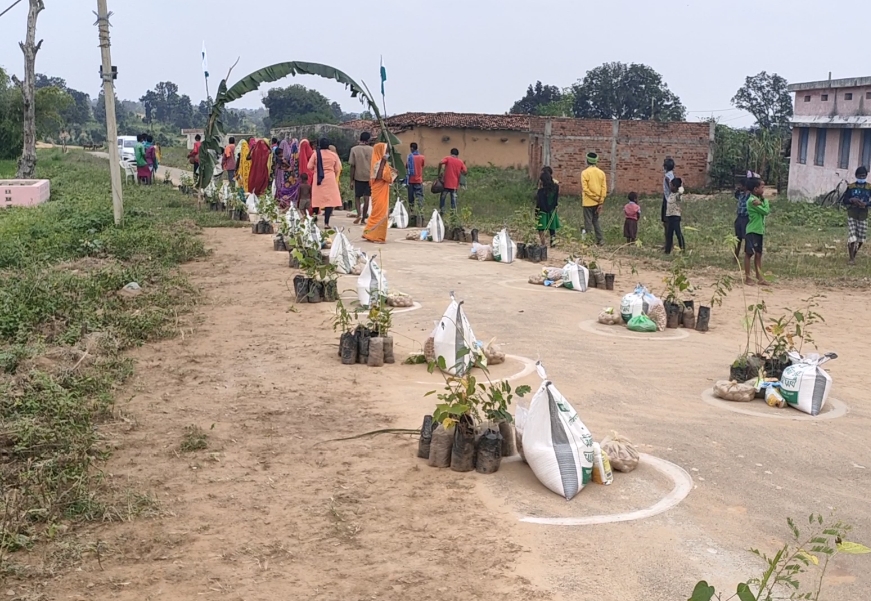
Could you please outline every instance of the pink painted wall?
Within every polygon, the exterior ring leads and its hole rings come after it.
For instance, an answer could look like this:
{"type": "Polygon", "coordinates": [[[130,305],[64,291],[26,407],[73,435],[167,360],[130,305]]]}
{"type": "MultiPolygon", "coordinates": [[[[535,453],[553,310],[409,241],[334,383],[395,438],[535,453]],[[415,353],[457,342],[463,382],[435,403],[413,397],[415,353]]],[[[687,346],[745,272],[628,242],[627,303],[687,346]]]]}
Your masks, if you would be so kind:
{"type": "Polygon", "coordinates": [[[794,112],[796,116],[828,116],[832,115],[843,116],[871,115],[871,86],[860,87],[825,89],[818,89],[803,91],[797,91],[795,95],[795,107],[794,112]],[[852,100],[845,100],[845,94],[852,94],[852,100]],[[823,95],[829,96],[826,101],[821,100],[823,95]],[[805,99],[809,97],[809,102],[805,99]]]}
{"type": "Polygon", "coordinates": [[[828,128],[825,157],[823,166],[815,165],[818,128],[809,128],[806,165],[799,163],[800,151],[800,127],[794,127],[792,134],[791,164],[787,194],[790,200],[806,200],[816,198],[834,189],[842,179],[852,182],[856,168],[860,165],[864,129],[851,129],[852,133],[849,161],[847,169],[839,167],[841,132],[846,130],[839,128],[828,128]]]}
{"type": "Polygon", "coordinates": [[[48,201],[50,197],[50,184],[49,180],[0,180],[0,208],[15,206],[33,206],[48,201]]]}

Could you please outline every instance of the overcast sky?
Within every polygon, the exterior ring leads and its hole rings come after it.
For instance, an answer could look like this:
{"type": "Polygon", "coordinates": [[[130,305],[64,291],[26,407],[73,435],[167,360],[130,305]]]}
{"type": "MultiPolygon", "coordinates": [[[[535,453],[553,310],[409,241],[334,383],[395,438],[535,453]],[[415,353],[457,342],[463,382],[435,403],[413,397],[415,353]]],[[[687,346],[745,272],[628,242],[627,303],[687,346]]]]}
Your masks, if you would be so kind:
{"type": "MultiPolygon", "coordinates": [[[[576,0],[383,0],[374,3],[355,0],[312,1],[220,0],[110,0],[113,62],[119,69],[117,87],[120,98],[137,99],[159,81],[171,80],[196,103],[206,96],[199,55],[204,40],[208,51],[212,94],[234,60],[241,59],[230,81],[272,63],[293,60],[320,62],[341,69],[376,92],[381,54],[388,72],[387,107],[390,114],[408,111],[437,111],[505,113],[535,80],[561,87],[571,85],[588,70],[608,61],[637,62],[652,66],[682,100],[692,121],[715,114],[732,126],[750,125],[753,118],[731,107],[730,100],[746,76],[764,70],[778,73],[791,82],[843,77],[871,75],[860,50],[850,51],[849,38],[836,34],[867,18],[864,0],[693,0],[689,1],[609,0],[596,3],[576,0]]],[[[39,18],[38,37],[46,39],[37,59],[37,71],[66,79],[69,86],[97,96],[100,58],[95,23],[96,0],[45,0],[46,9],[39,18]]],[[[12,73],[22,74],[22,57],[17,41],[25,39],[27,0],[0,18],[0,65],[12,73]]],[[[361,110],[339,84],[309,76],[284,79],[279,85],[299,83],[316,89],[351,113],[361,110]]],[[[232,106],[262,107],[258,94],[250,94],[232,106]]],[[[14,0],[0,0],[0,12],[14,0]]]]}

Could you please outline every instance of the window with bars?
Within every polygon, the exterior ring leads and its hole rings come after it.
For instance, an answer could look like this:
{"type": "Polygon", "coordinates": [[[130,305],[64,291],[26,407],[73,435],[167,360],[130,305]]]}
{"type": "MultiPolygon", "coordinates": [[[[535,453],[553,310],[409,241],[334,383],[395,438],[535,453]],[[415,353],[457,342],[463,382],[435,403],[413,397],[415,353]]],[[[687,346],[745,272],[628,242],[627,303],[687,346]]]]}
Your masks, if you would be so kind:
{"type": "Polygon", "coordinates": [[[845,93],[844,98],[845,101],[851,101],[853,98],[853,94],[851,93],[845,93]]]}
{"type": "Polygon", "coordinates": [[[824,166],[825,162],[825,158],[827,137],[827,129],[823,128],[818,128],[816,131],[816,138],[814,164],[817,166],[824,166]]]}
{"type": "Polygon", "coordinates": [[[825,102],[828,101],[828,94],[822,94],[821,97],[821,101],[825,102]]]}
{"type": "Polygon", "coordinates": [[[808,145],[809,135],[809,128],[800,128],[799,133],[799,145],[797,159],[799,164],[806,164],[807,162],[808,145]]]}
{"type": "Polygon", "coordinates": [[[867,129],[863,131],[863,136],[861,156],[861,165],[867,167],[871,167],[871,130],[867,129]]]}
{"type": "Polygon", "coordinates": [[[841,131],[838,161],[838,169],[846,169],[849,167],[850,153],[852,141],[852,129],[842,129],[841,131]]]}

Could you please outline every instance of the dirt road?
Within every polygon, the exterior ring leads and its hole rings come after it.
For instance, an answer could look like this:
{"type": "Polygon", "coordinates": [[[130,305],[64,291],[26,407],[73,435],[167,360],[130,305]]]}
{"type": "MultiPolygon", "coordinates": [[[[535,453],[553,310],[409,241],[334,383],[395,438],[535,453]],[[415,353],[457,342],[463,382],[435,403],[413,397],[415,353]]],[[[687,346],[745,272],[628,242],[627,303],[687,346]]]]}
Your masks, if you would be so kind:
{"type": "MultiPolygon", "coordinates": [[[[863,360],[871,325],[861,317],[865,293],[831,291],[821,310],[828,322],[815,335],[822,348],[842,355],[830,364],[835,396],[849,404],[850,413],[836,420],[796,421],[739,415],[701,402],[701,392],[723,377],[742,344],[741,295],[735,292],[714,313],[711,332],[673,340],[614,337],[625,329],[596,333],[588,322],[635,285],[628,273],[618,277],[617,292],[551,290],[524,283],[537,268],[526,262],[504,265],[466,260],[466,245],[396,242],[403,234],[393,229],[382,259],[391,287],[410,293],[423,308],[393,316],[398,357],[419,349],[454,290],[462,300],[479,339],[497,337],[509,354],[543,362],[556,385],[574,405],[598,441],[614,429],[630,437],[644,452],[677,465],[693,478],[691,493],[674,508],[647,519],[587,526],[559,526],[520,522],[520,518],[605,516],[652,507],[675,487],[670,479],[646,464],[607,487],[591,485],[569,504],[542,487],[523,464],[512,460],[491,476],[435,470],[416,458],[416,440],[387,436],[322,444],[326,440],[388,427],[417,427],[434,400],[422,396],[440,382],[422,366],[346,367],[339,364],[330,304],[292,306],[286,253],[273,253],[270,238],[231,228],[204,232],[214,256],[186,268],[204,300],[193,321],[178,338],[136,351],[137,375],[118,401],[127,420],[104,430],[117,449],[106,470],[116,485],[149,492],[156,501],[155,517],[86,528],[70,540],[66,565],[39,590],[49,599],[417,600],[432,601],[476,599],[670,601],[687,598],[697,580],[706,579],[733,592],[736,582],[757,574],[761,564],[746,551],[752,546],[768,551],[787,537],[786,517],[833,511],[855,526],[854,539],[871,543],[869,411],[867,393],[871,380],[863,360]],[[199,426],[208,437],[208,449],[181,452],[186,427],[199,426]]],[[[832,599],[859,599],[868,587],[867,557],[838,557],[829,584],[832,599]]],[[[806,289],[775,289],[766,302],[778,308],[812,292],[806,289]]],[[[527,363],[515,358],[493,370],[496,378],[521,373],[527,363]]],[[[661,276],[643,272],[641,277],[658,289],[661,276]]],[[[354,278],[342,278],[339,289],[354,289],[354,278]]],[[[517,380],[537,385],[536,375],[517,380]]]]}

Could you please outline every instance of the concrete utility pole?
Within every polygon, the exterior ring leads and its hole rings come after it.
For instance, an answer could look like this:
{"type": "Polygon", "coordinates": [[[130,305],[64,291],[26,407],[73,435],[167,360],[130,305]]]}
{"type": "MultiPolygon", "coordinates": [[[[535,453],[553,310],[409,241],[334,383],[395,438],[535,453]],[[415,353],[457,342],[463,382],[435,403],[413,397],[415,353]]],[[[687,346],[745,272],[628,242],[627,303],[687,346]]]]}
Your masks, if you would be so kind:
{"type": "Polygon", "coordinates": [[[110,14],[107,7],[107,0],[97,0],[98,11],[97,13],[100,44],[102,59],[102,75],[107,126],[107,136],[113,204],[114,219],[116,227],[123,225],[123,209],[122,186],[120,168],[120,159],[117,146],[117,130],[113,73],[110,49],[109,22],[110,14]]]}

